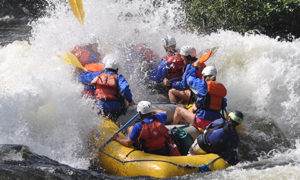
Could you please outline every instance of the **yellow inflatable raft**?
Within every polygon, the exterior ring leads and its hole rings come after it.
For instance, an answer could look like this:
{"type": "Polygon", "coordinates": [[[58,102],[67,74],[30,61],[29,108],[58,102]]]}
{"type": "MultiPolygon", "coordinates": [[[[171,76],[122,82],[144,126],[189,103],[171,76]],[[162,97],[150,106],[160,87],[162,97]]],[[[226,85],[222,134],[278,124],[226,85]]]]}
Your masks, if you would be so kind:
{"type": "MultiPolygon", "coordinates": [[[[210,170],[218,170],[227,168],[228,164],[216,154],[197,155],[189,156],[168,156],[154,155],[130,148],[124,146],[115,141],[112,141],[99,150],[98,148],[111,138],[112,135],[120,129],[114,122],[109,119],[104,119],[96,130],[91,133],[91,142],[94,148],[94,155],[100,166],[108,173],[117,175],[130,177],[137,176],[146,176],[158,178],[166,178],[176,176],[181,176],[193,173],[202,172],[204,167],[209,167],[210,170]]],[[[119,133],[120,137],[125,136],[121,133],[119,133]]]]}

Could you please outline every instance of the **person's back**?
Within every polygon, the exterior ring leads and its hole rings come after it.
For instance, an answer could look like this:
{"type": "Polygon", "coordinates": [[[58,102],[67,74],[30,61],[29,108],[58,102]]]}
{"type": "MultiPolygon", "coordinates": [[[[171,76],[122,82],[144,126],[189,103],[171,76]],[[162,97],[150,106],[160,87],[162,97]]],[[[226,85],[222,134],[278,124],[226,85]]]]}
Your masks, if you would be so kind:
{"type": "MultiPolygon", "coordinates": [[[[190,97],[189,95],[189,99],[196,99],[190,111],[182,107],[177,107],[174,114],[173,120],[172,124],[178,124],[183,118],[187,122],[203,130],[213,121],[222,117],[220,110],[226,107],[226,102],[224,96],[226,95],[226,91],[225,87],[218,83],[207,83],[210,80],[214,81],[217,73],[216,69],[212,66],[208,66],[203,70],[204,78],[205,79],[197,78],[196,79],[195,75],[187,77],[186,83],[190,90],[190,94],[196,94],[190,97]],[[213,86],[209,85],[213,84],[213,86]]],[[[172,88],[169,92],[169,97],[172,93],[177,91],[171,92],[172,88]]]]}
{"type": "MultiPolygon", "coordinates": [[[[168,35],[164,38],[162,38],[162,44],[167,54],[167,55],[162,58],[160,63],[154,66],[153,66],[152,70],[148,72],[148,76],[154,81],[157,83],[159,83],[163,82],[164,78],[166,77],[170,79],[175,77],[180,77],[183,73],[183,69],[182,69],[184,66],[180,57],[176,56],[177,55],[178,55],[176,48],[176,41],[174,37],[168,35]]],[[[179,78],[178,79],[175,80],[179,80],[179,78]]]]}
{"type": "Polygon", "coordinates": [[[106,55],[105,58],[105,70],[101,72],[98,76],[93,79],[91,83],[96,85],[96,104],[99,109],[99,113],[106,115],[114,114],[117,118],[122,112],[125,108],[124,97],[129,103],[129,105],[133,105],[134,103],[131,92],[129,88],[129,84],[121,74],[118,74],[118,64],[116,60],[116,56],[112,55],[106,55]]]}
{"type": "Polygon", "coordinates": [[[239,143],[239,138],[238,134],[236,130],[236,126],[242,122],[243,118],[243,114],[239,111],[234,111],[236,112],[231,112],[228,116],[228,121],[221,118],[214,121],[209,125],[208,125],[203,134],[199,135],[199,136],[195,141],[190,150],[190,154],[194,154],[215,153],[219,155],[230,164],[236,164],[238,161],[237,151],[239,143]]]}
{"type": "Polygon", "coordinates": [[[165,111],[159,110],[152,110],[152,106],[150,102],[146,101],[140,101],[137,106],[137,110],[140,116],[141,121],[130,127],[128,130],[129,137],[125,139],[119,137],[116,133],[112,138],[117,141],[123,145],[128,147],[132,146],[136,141],[139,149],[149,153],[161,155],[180,155],[179,151],[175,144],[171,141],[168,133],[168,129],[164,125],[167,119],[167,115],[165,111]]]}
{"type": "Polygon", "coordinates": [[[204,79],[197,78],[193,77],[189,77],[187,82],[192,90],[196,95],[198,97],[195,104],[197,108],[196,123],[197,126],[203,129],[204,128],[213,121],[222,117],[221,111],[227,106],[225,97],[227,93],[227,91],[224,85],[216,81],[216,77],[217,73],[216,69],[212,66],[207,66],[203,71],[204,79]]]}
{"type": "Polygon", "coordinates": [[[154,115],[151,117],[143,119],[137,126],[142,126],[139,137],[137,138],[139,146],[139,148],[147,152],[155,154],[167,155],[168,154],[168,150],[166,145],[168,130],[164,125],[165,121],[164,118],[164,114],[159,113],[159,114],[154,115]]]}
{"type": "Polygon", "coordinates": [[[98,77],[98,78],[95,84],[96,84],[96,98],[97,100],[106,101],[114,101],[119,99],[118,84],[118,76],[117,72],[111,69],[106,68],[98,77]]]}
{"type": "Polygon", "coordinates": [[[170,86],[171,88],[168,93],[170,102],[174,102],[178,103],[183,101],[185,102],[189,102],[193,100],[191,91],[190,90],[187,84],[187,78],[191,76],[196,77],[196,75],[197,69],[191,65],[196,59],[197,61],[196,54],[196,50],[194,47],[188,46],[183,46],[180,50],[180,56],[182,60],[183,58],[184,65],[182,75],[178,78],[180,78],[179,81],[171,81],[165,77],[164,81],[164,85],[166,86],[170,86]]]}

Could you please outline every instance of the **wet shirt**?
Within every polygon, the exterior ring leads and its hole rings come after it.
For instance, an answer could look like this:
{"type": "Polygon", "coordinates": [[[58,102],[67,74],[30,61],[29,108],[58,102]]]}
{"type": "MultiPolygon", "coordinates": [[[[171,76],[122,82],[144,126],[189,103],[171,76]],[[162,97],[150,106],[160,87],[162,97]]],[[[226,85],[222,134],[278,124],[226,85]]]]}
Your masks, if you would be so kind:
{"type": "Polygon", "coordinates": [[[221,118],[214,121],[208,126],[207,125],[206,131],[210,131],[208,130],[216,127],[220,127],[220,128],[213,130],[213,132],[207,137],[208,143],[212,146],[214,150],[212,153],[216,153],[220,155],[223,159],[229,163],[235,165],[238,161],[238,147],[240,140],[235,127],[230,123],[221,118]]]}
{"type": "Polygon", "coordinates": [[[180,81],[173,82],[171,85],[172,87],[178,90],[185,90],[189,88],[188,84],[187,83],[188,78],[191,77],[196,77],[197,69],[190,64],[188,64],[185,69],[184,72],[184,74],[182,76],[182,80],[180,81]]]}
{"type": "Polygon", "coordinates": [[[157,83],[161,83],[165,77],[165,76],[167,69],[168,63],[166,59],[165,59],[161,61],[158,66],[153,66],[153,69],[152,70],[148,72],[148,76],[154,81],[157,83]]]}
{"type": "MultiPolygon", "coordinates": [[[[134,141],[136,141],[138,137],[139,137],[142,130],[142,122],[139,122],[135,124],[130,135],[129,136],[130,139],[134,141]]],[[[158,113],[154,115],[162,124],[166,124],[165,123],[167,119],[167,117],[166,113],[158,113]]],[[[153,122],[154,122],[155,119],[152,116],[151,118],[147,118],[143,120],[143,122],[149,124],[153,122]]]]}

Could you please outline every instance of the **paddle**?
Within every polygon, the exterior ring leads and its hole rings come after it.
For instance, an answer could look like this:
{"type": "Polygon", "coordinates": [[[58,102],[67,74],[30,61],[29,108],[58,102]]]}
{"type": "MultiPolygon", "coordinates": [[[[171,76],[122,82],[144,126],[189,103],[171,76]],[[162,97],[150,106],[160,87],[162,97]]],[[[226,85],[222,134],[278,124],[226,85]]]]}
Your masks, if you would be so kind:
{"type": "Polygon", "coordinates": [[[198,58],[198,59],[191,65],[196,66],[196,63],[197,65],[200,61],[201,64],[207,61],[210,57],[212,53],[212,50],[210,50],[210,51],[198,58]]]}
{"type": "MultiPolygon", "coordinates": [[[[118,130],[115,134],[117,134],[129,125],[134,119],[138,117],[139,113],[138,113],[130,119],[127,123],[118,130]]],[[[112,137],[106,141],[103,145],[98,148],[99,151],[103,148],[110,142],[111,142],[113,137],[112,137]]]]}
{"type": "Polygon", "coordinates": [[[76,67],[80,68],[85,71],[89,71],[84,67],[83,67],[81,63],[79,61],[75,55],[70,52],[65,52],[65,55],[64,56],[58,55],[57,55],[60,59],[69,64],[76,67]]]}
{"type": "MultiPolygon", "coordinates": [[[[212,54],[213,50],[214,50],[217,48],[215,47],[213,48],[212,49],[212,50],[211,50],[197,59],[194,63],[191,64],[194,66],[196,66],[197,62],[200,62],[201,64],[205,62],[209,59],[212,54]]],[[[167,80],[170,82],[172,82],[179,79],[180,78],[182,77],[180,76],[181,77],[177,77],[167,80]]]]}
{"type": "Polygon", "coordinates": [[[176,105],[178,103],[174,102],[154,102],[150,104],[172,104],[176,105]]]}
{"type": "Polygon", "coordinates": [[[168,78],[168,82],[172,82],[181,78],[181,76],[177,77],[169,79],[168,78]]]}
{"type": "Polygon", "coordinates": [[[71,6],[72,11],[75,16],[79,22],[83,25],[84,23],[85,13],[83,9],[83,7],[82,0],[69,0],[69,2],[71,6]]]}

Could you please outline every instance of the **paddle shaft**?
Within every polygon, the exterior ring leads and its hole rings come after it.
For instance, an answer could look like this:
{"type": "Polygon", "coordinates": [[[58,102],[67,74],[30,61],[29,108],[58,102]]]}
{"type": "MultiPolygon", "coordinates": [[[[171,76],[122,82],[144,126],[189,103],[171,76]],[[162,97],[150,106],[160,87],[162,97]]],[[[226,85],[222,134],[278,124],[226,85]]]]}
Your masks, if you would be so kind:
{"type": "Polygon", "coordinates": [[[172,104],[176,105],[178,103],[174,102],[154,102],[150,104],[172,104]]]}
{"type": "MultiPolygon", "coordinates": [[[[139,113],[138,113],[133,117],[123,126],[114,134],[118,134],[120,132],[129,125],[132,121],[138,117],[139,113]]],[[[106,141],[103,145],[98,148],[99,151],[103,148],[110,142],[111,142],[113,137],[110,138],[110,139],[106,141]]]]}
{"type": "Polygon", "coordinates": [[[172,82],[181,78],[181,76],[173,78],[172,78],[167,81],[172,82]]]}

